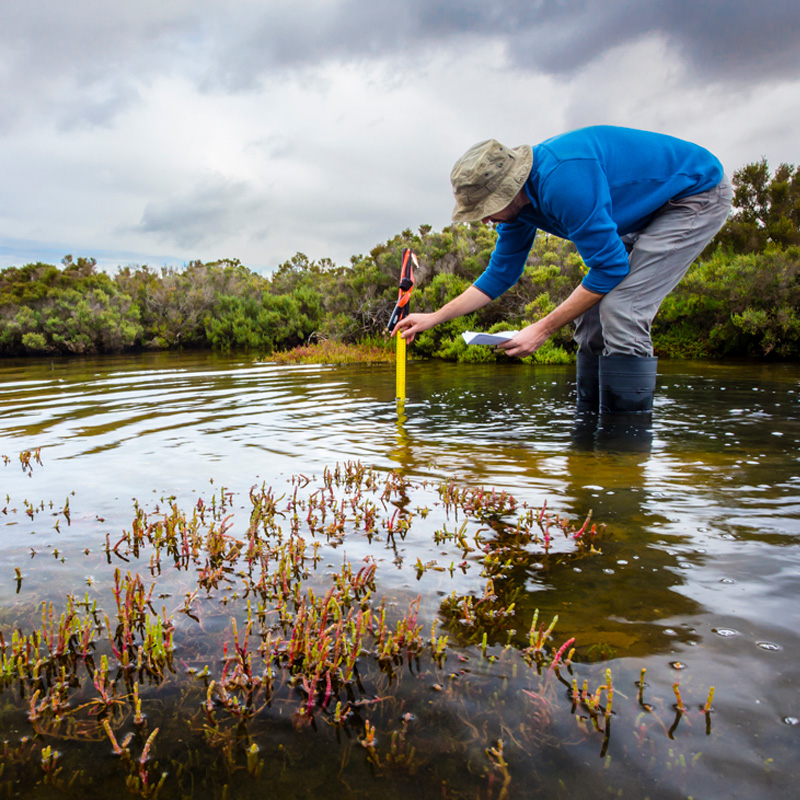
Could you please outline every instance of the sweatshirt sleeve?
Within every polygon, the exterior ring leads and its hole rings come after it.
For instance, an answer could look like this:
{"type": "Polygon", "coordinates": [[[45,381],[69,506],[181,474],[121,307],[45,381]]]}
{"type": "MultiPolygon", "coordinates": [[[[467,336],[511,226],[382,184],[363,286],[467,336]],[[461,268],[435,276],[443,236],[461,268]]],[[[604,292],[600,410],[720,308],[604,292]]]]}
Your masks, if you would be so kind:
{"type": "Polygon", "coordinates": [[[605,294],[615,287],[629,272],[628,255],[612,217],[612,203],[607,177],[598,163],[591,159],[576,159],[562,162],[542,183],[540,200],[543,211],[558,223],[575,245],[589,270],[582,283],[586,289],[596,293],[605,294]]]}
{"type": "Polygon", "coordinates": [[[473,285],[494,300],[506,291],[518,281],[524,269],[528,255],[536,235],[537,228],[518,220],[513,222],[499,224],[497,228],[498,238],[488,266],[473,285]]]}

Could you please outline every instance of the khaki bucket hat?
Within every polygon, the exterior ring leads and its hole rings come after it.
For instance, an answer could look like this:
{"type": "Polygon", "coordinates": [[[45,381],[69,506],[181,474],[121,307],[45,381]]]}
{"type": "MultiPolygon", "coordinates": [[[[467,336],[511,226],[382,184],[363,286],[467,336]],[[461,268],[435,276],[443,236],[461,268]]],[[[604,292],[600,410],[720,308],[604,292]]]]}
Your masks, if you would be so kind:
{"type": "Polygon", "coordinates": [[[456,202],[452,217],[454,222],[467,222],[480,220],[497,212],[508,206],[521,189],[530,174],[533,159],[532,147],[525,145],[511,149],[493,139],[475,143],[455,164],[450,175],[456,202]]]}

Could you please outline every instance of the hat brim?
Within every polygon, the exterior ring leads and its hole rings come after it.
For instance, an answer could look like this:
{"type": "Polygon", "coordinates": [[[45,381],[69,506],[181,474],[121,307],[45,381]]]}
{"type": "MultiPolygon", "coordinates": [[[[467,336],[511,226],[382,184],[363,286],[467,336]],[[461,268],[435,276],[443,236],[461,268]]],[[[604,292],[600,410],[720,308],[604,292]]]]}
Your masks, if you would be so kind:
{"type": "Polygon", "coordinates": [[[516,156],[514,167],[508,174],[495,192],[478,204],[466,206],[461,204],[457,201],[452,214],[452,221],[457,223],[479,221],[496,213],[507,207],[523,187],[531,171],[533,158],[532,148],[529,144],[510,149],[516,156]]]}

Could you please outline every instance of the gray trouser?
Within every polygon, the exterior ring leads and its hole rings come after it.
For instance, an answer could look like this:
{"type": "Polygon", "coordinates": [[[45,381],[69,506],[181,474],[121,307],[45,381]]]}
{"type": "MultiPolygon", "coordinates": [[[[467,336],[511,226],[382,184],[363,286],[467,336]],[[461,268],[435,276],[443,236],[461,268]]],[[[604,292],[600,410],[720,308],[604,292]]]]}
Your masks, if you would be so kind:
{"type": "Polygon", "coordinates": [[[662,206],[644,229],[621,237],[629,254],[630,273],[599,302],[576,320],[575,338],[581,350],[600,355],[627,355],[649,357],[654,355],[650,333],[652,321],[666,295],[675,288],[694,260],[723,225],[730,211],[732,190],[726,177],[715,188],[699,194],[671,201],[662,206]]]}

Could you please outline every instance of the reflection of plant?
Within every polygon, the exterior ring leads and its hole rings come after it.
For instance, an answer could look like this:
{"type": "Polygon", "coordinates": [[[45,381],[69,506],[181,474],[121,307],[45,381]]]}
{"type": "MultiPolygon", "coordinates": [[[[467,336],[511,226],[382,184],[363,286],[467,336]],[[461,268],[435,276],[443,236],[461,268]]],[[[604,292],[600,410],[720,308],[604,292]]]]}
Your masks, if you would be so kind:
{"type": "Polygon", "coordinates": [[[511,781],[511,777],[508,770],[508,765],[503,756],[503,741],[501,738],[494,746],[486,749],[486,753],[493,767],[502,777],[503,782],[498,795],[498,800],[502,800],[508,795],[508,788],[511,781]]]}
{"type": "MultiPolygon", "coordinates": [[[[440,609],[444,618],[468,642],[486,642],[488,637],[499,638],[504,631],[511,637],[523,624],[518,603],[522,595],[521,576],[534,572],[543,574],[577,560],[602,554],[597,545],[605,529],[591,523],[591,511],[579,527],[547,509],[546,503],[539,509],[520,507],[515,498],[505,492],[488,491],[482,488],[464,487],[450,481],[439,485],[439,493],[447,510],[487,524],[493,535],[484,539],[485,528],[474,533],[474,548],[469,544],[467,520],[451,535],[444,529],[435,533],[441,541],[448,537],[460,547],[465,558],[476,550],[482,553],[480,562],[486,581],[481,595],[458,595],[455,591],[442,602],[440,609]]],[[[537,629],[538,613],[537,609],[529,626],[528,643],[520,647],[531,662],[541,662],[545,647],[557,619],[546,629],[537,629]]]]}
{"type": "Polygon", "coordinates": [[[104,720],[103,726],[115,753],[120,759],[126,774],[125,780],[126,786],[130,792],[148,800],[153,800],[159,796],[167,777],[167,772],[162,772],[157,783],[151,777],[151,771],[147,769],[147,764],[150,759],[150,751],[159,732],[158,727],[152,731],[145,742],[138,759],[133,757],[130,750],[130,745],[134,734],[128,734],[120,746],[111,727],[107,720],[104,720]]]}
{"type": "Polygon", "coordinates": [[[42,770],[44,774],[44,781],[45,785],[51,785],[60,788],[63,786],[63,782],[58,777],[63,768],[59,764],[61,753],[55,750],[48,745],[42,749],[41,762],[42,770]]]}
{"type": "Polygon", "coordinates": [[[587,649],[585,657],[587,661],[604,661],[613,659],[616,655],[615,649],[609,644],[603,642],[599,642],[594,644],[587,649]]]}
{"type": "Polygon", "coordinates": [[[31,461],[33,461],[40,466],[42,465],[41,456],[41,447],[34,450],[26,450],[19,453],[19,458],[22,470],[30,475],[33,469],[31,461]]]}

